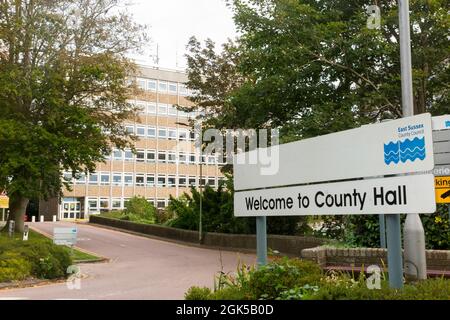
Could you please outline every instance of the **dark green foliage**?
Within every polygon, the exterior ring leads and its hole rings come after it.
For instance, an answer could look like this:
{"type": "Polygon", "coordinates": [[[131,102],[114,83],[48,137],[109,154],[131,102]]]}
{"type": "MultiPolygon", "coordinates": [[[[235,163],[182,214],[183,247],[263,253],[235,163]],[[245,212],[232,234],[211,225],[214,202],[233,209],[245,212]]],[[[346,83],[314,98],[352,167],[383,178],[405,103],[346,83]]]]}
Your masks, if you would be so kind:
{"type": "MultiPolygon", "coordinates": [[[[233,201],[232,194],[221,186],[216,190],[208,186],[203,190],[202,213],[202,219],[203,229],[205,232],[240,233],[246,234],[254,232],[252,219],[246,218],[235,218],[233,212],[233,201]]],[[[200,198],[200,193],[196,188],[191,188],[191,195],[185,194],[177,199],[171,198],[168,210],[174,214],[175,218],[168,223],[169,226],[190,230],[198,230],[199,226],[200,198]]]]}
{"type": "MultiPolygon", "coordinates": [[[[235,218],[233,203],[234,199],[233,182],[229,175],[228,179],[216,190],[208,186],[203,190],[202,217],[203,230],[206,232],[212,232],[242,234],[251,234],[255,233],[256,224],[254,218],[235,218]]],[[[201,196],[198,189],[191,188],[191,195],[185,194],[177,199],[171,198],[168,210],[175,217],[167,224],[173,227],[191,230],[198,230],[199,224],[200,200],[201,196]]],[[[267,217],[267,229],[269,234],[291,235],[304,234],[310,231],[306,217],[267,217]]]]}
{"type": "Polygon", "coordinates": [[[251,273],[248,288],[252,295],[253,296],[258,299],[275,299],[281,295],[284,292],[294,288],[299,288],[308,285],[315,285],[319,283],[322,276],[322,271],[318,265],[312,262],[295,259],[291,259],[283,258],[270,263],[269,264],[258,269],[251,273]]]}
{"type": "Polygon", "coordinates": [[[0,236],[0,282],[15,280],[22,280],[30,276],[43,279],[65,278],[68,266],[72,265],[72,259],[67,250],[63,247],[54,245],[51,240],[33,236],[31,232],[29,241],[22,241],[20,237],[9,239],[4,232],[0,236]]]}
{"type": "Polygon", "coordinates": [[[192,287],[188,289],[188,290],[185,294],[185,299],[188,300],[208,300],[209,296],[211,295],[211,291],[209,288],[205,287],[192,287]]]}
{"type": "Polygon", "coordinates": [[[295,259],[282,258],[272,261],[267,265],[258,269],[251,267],[239,266],[235,274],[226,274],[220,273],[217,278],[216,287],[213,293],[207,288],[191,287],[185,295],[185,299],[208,300],[247,300],[266,299],[289,300],[448,300],[450,296],[450,279],[435,278],[405,285],[401,290],[390,289],[387,281],[382,277],[380,289],[368,289],[365,275],[361,273],[358,277],[345,273],[333,272],[323,273],[318,265],[312,262],[295,259]]]}
{"type": "Polygon", "coordinates": [[[421,217],[425,232],[426,244],[427,248],[432,249],[450,250],[450,216],[449,212],[448,205],[438,205],[436,213],[429,215],[421,215],[421,217]]]}
{"type": "MultiPolygon", "coordinates": [[[[380,247],[379,220],[379,215],[352,215],[348,216],[324,216],[322,229],[313,233],[317,236],[322,236],[331,239],[341,241],[350,246],[359,247],[380,247]]],[[[448,209],[448,205],[438,205],[436,214],[424,214],[420,215],[425,232],[426,249],[439,249],[443,250],[450,249],[450,226],[448,209]]],[[[406,215],[401,215],[402,231],[406,215]]]]}

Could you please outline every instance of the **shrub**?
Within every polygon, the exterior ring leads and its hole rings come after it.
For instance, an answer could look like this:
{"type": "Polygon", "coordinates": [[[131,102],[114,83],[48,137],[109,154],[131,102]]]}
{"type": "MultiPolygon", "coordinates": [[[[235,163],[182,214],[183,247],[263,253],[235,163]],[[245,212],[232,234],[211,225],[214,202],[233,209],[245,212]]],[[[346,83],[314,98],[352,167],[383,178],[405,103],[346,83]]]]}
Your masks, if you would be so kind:
{"type": "Polygon", "coordinates": [[[282,258],[283,259],[278,259],[256,270],[250,275],[249,288],[253,295],[258,299],[276,299],[285,291],[295,288],[302,287],[306,285],[315,285],[319,283],[322,276],[322,271],[318,265],[310,261],[282,258]]]}
{"type": "Polygon", "coordinates": [[[31,275],[31,264],[17,253],[15,252],[6,252],[0,255],[0,282],[5,282],[13,280],[21,280],[25,279],[31,275]]]}
{"type": "MultiPolygon", "coordinates": [[[[168,212],[172,214],[174,218],[167,225],[177,228],[192,230],[198,230],[199,224],[200,200],[202,200],[202,214],[203,230],[206,232],[213,232],[243,234],[254,234],[256,228],[255,219],[242,217],[238,218],[234,216],[234,196],[233,185],[230,175],[224,185],[220,185],[216,190],[208,186],[203,189],[203,197],[197,189],[191,187],[191,194],[185,193],[177,199],[171,197],[168,212]]],[[[267,222],[267,231],[271,234],[291,235],[308,232],[310,229],[307,223],[307,218],[303,217],[268,217],[267,222]]]]}
{"type": "Polygon", "coordinates": [[[185,299],[188,300],[208,300],[209,296],[211,295],[211,291],[209,288],[205,287],[194,287],[196,286],[189,288],[185,295],[185,299]]]}
{"type": "Polygon", "coordinates": [[[155,223],[156,219],[156,208],[143,197],[135,196],[125,203],[126,208],[123,212],[124,216],[121,219],[139,222],[151,223],[155,223]]]}
{"type": "Polygon", "coordinates": [[[46,279],[52,279],[65,277],[67,268],[72,264],[72,258],[65,248],[55,245],[48,239],[35,238],[36,236],[31,233],[29,241],[23,242],[20,238],[16,239],[11,239],[4,237],[0,239],[0,281],[22,280],[30,276],[46,279]]]}

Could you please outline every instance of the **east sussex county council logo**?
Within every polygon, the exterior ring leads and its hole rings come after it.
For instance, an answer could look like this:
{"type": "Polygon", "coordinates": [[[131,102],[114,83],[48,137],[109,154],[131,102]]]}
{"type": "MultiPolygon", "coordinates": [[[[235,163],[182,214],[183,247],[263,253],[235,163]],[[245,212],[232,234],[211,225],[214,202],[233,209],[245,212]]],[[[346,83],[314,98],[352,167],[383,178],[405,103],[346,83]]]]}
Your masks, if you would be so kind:
{"type": "Polygon", "coordinates": [[[397,164],[400,162],[405,163],[408,159],[412,162],[418,159],[422,161],[426,158],[425,143],[425,137],[420,138],[416,137],[410,141],[410,139],[391,141],[384,145],[384,160],[387,166],[392,163],[397,164]]]}

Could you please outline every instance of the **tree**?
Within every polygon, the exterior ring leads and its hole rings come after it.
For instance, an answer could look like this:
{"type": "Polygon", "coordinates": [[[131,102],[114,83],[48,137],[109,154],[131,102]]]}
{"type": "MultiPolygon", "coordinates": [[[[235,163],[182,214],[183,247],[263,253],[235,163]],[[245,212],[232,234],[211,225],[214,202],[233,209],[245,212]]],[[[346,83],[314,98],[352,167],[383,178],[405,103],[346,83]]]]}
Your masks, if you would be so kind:
{"type": "Polygon", "coordinates": [[[134,138],[127,133],[122,124],[125,119],[133,119],[136,114],[135,108],[126,101],[136,87],[126,79],[135,72],[134,66],[124,55],[131,50],[137,50],[147,38],[144,27],[133,23],[128,12],[120,10],[122,0],[0,0],[0,186],[5,187],[10,198],[10,218],[16,220],[16,230],[22,232],[25,210],[30,198],[46,198],[61,195],[62,187],[69,187],[62,175],[63,170],[75,174],[94,170],[96,162],[104,160],[104,156],[110,153],[113,145],[119,148],[131,146],[134,138]]]}
{"type": "MultiPolygon", "coordinates": [[[[393,0],[375,1],[381,8],[382,17],[380,29],[368,29],[366,9],[369,2],[361,0],[234,0],[229,2],[234,12],[235,23],[241,35],[232,49],[225,47],[222,54],[212,55],[209,43],[203,49],[191,44],[188,62],[189,85],[202,93],[193,96],[197,101],[212,96],[211,92],[223,92],[224,83],[238,79],[245,80],[222,97],[221,119],[227,119],[226,123],[243,123],[243,128],[267,126],[281,127],[285,140],[305,138],[347,129],[385,118],[396,118],[401,116],[401,104],[398,20],[398,2],[393,0]],[[218,58],[228,56],[232,51],[237,65],[233,68],[237,75],[230,76],[229,71],[223,73],[220,65],[227,65],[218,58]],[[212,70],[219,81],[210,81],[212,70]]],[[[448,113],[449,91],[449,33],[448,0],[415,0],[411,2],[412,46],[414,85],[414,105],[415,113],[431,112],[437,114],[448,113]]]]}

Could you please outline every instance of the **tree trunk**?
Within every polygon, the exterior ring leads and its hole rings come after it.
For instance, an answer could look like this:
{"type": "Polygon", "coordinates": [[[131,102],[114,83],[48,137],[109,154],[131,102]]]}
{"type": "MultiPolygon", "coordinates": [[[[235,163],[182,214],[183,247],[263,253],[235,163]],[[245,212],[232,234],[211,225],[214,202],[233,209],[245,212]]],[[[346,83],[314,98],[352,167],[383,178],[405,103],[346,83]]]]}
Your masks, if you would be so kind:
{"type": "Polygon", "coordinates": [[[10,215],[9,220],[14,220],[15,222],[15,231],[18,232],[23,232],[24,230],[24,221],[27,205],[28,207],[29,199],[22,196],[16,194],[12,194],[10,197],[10,215]]]}

